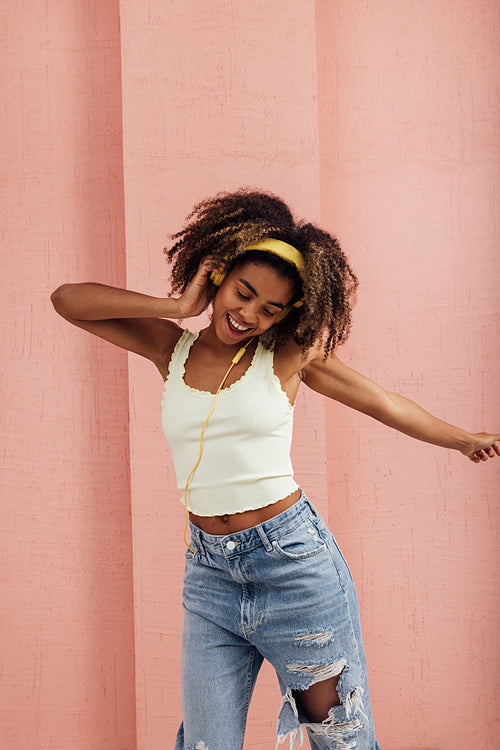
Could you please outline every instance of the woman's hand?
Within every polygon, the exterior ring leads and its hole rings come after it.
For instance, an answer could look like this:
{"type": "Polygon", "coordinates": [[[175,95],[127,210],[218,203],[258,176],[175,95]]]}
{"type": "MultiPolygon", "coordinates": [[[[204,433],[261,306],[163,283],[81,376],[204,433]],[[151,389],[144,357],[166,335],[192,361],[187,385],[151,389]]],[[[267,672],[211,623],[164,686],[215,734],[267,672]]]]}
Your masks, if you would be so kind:
{"type": "Polygon", "coordinates": [[[471,435],[470,444],[461,449],[462,453],[476,463],[492,458],[496,455],[500,456],[500,434],[496,435],[483,432],[471,435]]]}
{"type": "Polygon", "coordinates": [[[217,288],[209,281],[209,275],[213,270],[221,268],[221,263],[208,256],[201,264],[196,274],[183,293],[177,300],[180,312],[179,318],[184,318],[195,317],[201,314],[208,306],[213,299],[217,288]]]}

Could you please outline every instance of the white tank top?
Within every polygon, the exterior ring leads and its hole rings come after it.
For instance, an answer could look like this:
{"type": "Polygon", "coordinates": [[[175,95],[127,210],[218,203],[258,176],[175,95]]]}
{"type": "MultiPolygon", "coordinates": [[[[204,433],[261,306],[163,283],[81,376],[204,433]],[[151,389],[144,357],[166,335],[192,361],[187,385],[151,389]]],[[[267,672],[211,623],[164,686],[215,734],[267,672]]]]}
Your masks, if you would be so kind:
{"type": "MultiPolygon", "coordinates": [[[[200,516],[214,516],[237,513],[266,506],[287,496],[299,488],[294,480],[290,456],[293,422],[293,409],[273,369],[273,352],[265,349],[259,342],[250,365],[240,379],[220,392],[215,409],[205,429],[201,462],[192,476],[187,495],[187,509],[200,516]]],[[[185,365],[191,346],[200,334],[185,330],[179,339],[172,355],[162,400],[162,428],[171,449],[179,489],[184,489],[187,478],[198,458],[200,433],[213,401],[215,394],[189,387],[184,381],[185,365]]]]}

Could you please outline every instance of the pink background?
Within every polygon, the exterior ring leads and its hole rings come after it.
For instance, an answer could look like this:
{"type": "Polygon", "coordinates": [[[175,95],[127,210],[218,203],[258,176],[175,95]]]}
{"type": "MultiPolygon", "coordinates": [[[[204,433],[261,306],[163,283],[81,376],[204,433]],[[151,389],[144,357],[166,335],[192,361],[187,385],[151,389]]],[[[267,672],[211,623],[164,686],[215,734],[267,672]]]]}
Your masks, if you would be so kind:
{"type": "MultiPolygon", "coordinates": [[[[179,647],[181,629],[182,515],[169,454],[159,427],[160,377],[149,364],[69,327],[52,311],[48,294],[63,281],[95,280],[160,295],[168,291],[168,271],[160,250],[199,197],[245,184],[272,190],[289,201],[299,216],[314,219],[338,235],[362,281],[351,339],[339,354],[346,362],[446,419],[473,430],[499,429],[499,227],[500,148],[498,139],[500,6],[491,0],[316,0],[276,0],[257,4],[242,0],[18,1],[0,9],[2,108],[2,357],[0,415],[2,458],[0,693],[0,746],[6,750],[156,750],[172,747],[180,718],[179,647]]],[[[418,443],[313,394],[303,393],[298,401],[294,456],[297,477],[329,522],[350,563],[360,597],[377,734],[383,750],[463,750],[500,748],[497,717],[499,673],[498,496],[500,460],[476,467],[457,453],[418,443]]],[[[252,706],[245,750],[273,750],[280,695],[272,672],[264,668],[252,706]]]]}

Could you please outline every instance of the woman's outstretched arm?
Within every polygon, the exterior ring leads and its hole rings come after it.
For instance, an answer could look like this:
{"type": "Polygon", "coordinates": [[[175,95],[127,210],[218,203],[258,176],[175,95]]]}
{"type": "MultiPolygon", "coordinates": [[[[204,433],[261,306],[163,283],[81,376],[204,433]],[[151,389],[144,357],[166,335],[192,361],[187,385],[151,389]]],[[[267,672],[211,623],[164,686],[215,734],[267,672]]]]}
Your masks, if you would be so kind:
{"type": "Polygon", "coordinates": [[[389,426],[417,439],[437,445],[458,450],[476,463],[500,454],[500,434],[480,433],[474,434],[438,419],[412,401],[398,394],[389,392],[365,376],[346,366],[336,356],[330,356],[325,363],[319,355],[304,367],[301,377],[304,383],[314,390],[368,415],[389,426]]]}

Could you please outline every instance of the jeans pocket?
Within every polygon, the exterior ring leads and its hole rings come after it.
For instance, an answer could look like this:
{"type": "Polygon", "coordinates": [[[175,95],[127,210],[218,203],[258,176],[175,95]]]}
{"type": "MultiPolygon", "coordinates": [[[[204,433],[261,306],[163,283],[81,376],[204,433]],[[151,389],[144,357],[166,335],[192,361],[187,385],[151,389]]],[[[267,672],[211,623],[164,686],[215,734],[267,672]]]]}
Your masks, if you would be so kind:
{"type": "Polygon", "coordinates": [[[341,581],[345,581],[349,580],[354,585],[351,571],[347,562],[334,536],[320,516],[315,521],[318,531],[318,535],[322,538],[329,549],[331,556],[339,575],[341,581]]]}
{"type": "Polygon", "coordinates": [[[352,582],[352,574],[346,559],[345,558],[333,534],[331,534],[331,538],[333,545],[341,560],[352,582]]]}
{"type": "Polygon", "coordinates": [[[302,560],[307,559],[326,550],[327,546],[319,534],[315,525],[307,520],[287,533],[284,533],[280,538],[273,541],[273,549],[282,557],[293,560],[302,560]]]}

